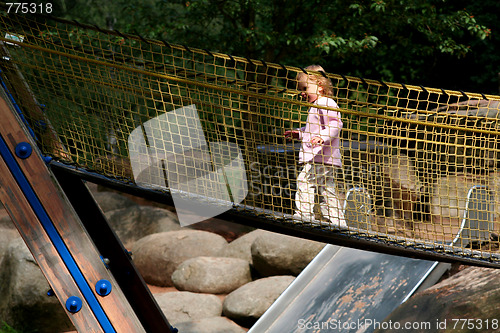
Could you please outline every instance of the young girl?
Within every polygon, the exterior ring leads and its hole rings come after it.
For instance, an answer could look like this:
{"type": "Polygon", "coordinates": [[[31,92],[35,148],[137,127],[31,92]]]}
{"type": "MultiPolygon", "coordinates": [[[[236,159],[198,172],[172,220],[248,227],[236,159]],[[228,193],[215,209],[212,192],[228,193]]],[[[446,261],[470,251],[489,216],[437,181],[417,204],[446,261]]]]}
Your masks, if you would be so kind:
{"type": "MultiPolygon", "coordinates": [[[[285,131],[285,137],[299,139],[303,142],[299,156],[299,162],[303,167],[297,179],[297,190],[295,198],[296,210],[295,217],[303,221],[314,221],[314,208],[316,191],[320,198],[320,206],[323,217],[335,225],[345,227],[346,225],[338,197],[335,190],[335,169],[342,166],[341,156],[339,148],[340,142],[340,132],[343,125],[339,112],[321,108],[323,107],[338,108],[337,103],[331,98],[333,94],[333,87],[331,81],[323,75],[299,73],[297,77],[299,89],[303,98],[316,105],[309,108],[306,126],[296,130],[285,131]]],[[[324,71],[320,65],[311,65],[304,69],[311,71],[324,71]]]]}

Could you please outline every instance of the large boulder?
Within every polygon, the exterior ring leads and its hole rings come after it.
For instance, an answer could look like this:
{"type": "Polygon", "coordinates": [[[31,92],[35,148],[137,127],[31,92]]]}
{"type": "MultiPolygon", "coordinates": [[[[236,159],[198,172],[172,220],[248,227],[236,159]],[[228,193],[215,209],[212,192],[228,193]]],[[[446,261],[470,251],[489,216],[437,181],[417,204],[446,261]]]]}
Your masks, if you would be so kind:
{"type": "Polygon", "coordinates": [[[107,212],[106,216],[111,226],[126,247],[132,246],[134,242],[146,236],[153,234],[162,232],[180,230],[181,228],[177,216],[173,213],[165,209],[148,206],[131,205],[127,208],[107,212]]]}
{"type": "MultiPolygon", "coordinates": [[[[405,332],[422,332],[423,328],[411,324],[420,323],[428,323],[433,326],[428,327],[425,331],[440,332],[499,332],[500,324],[498,316],[498,307],[500,296],[500,270],[474,267],[470,267],[415,295],[399,307],[383,321],[397,323],[402,327],[409,323],[405,332]]],[[[377,332],[402,332],[393,325],[385,329],[381,329],[377,332]]]]}
{"type": "Polygon", "coordinates": [[[11,326],[24,331],[30,331],[35,328],[41,333],[63,332],[73,330],[74,328],[65,311],[56,297],[50,297],[46,294],[50,288],[39,267],[22,239],[18,238],[11,241],[0,267],[0,318],[11,326]]]}
{"type": "MultiPolygon", "coordinates": [[[[491,191],[492,196],[495,198],[500,198],[500,173],[498,172],[494,172],[489,174],[489,177],[488,186],[491,191]]],[[[494,205],[493,210],[494,208],[493,220],[494,218],[495,232],[496,234],[500,234],[500,203],[498,199],[494,200],[494,205]]]]}
{"type": "Polygon", "coordinates": [[[251,264],[253,264],[251,249],[251,247],[256,238],[265,233],[271,233],[267,231],[259,229],[256,229],[234,240],[221,250],[219,256],[223,257],[227,257],[236,258],[247,260],[251,264]]]}
{"type": "Polygon", "coordinates": [[[186,333],[201,333],[199,332],[208,333],[243,333],[247,331],[245,330],[227,318],[219,316],[220,317],[214,317],[198,319],[179,323],[175,325],[179,332],[186,333]]]}
{"type": "Polygon", "coordinates": [[[175,270],[171,277],[174,285],[177,289],[194,292],[218,294],[225,294],[229,293],[252,280],[249,263],[246,260],[234,258],[212,257],[196,257],[185,261],[175,270]]]}
{"type": "Polygon", "coordinates": [[[294,276],[274,276],[253,281],[235,290],[226,297],[223,304],[223,314],[236,322],[245,326],[253,324],[272,304],[279,296],[290,284],[294,280],[294,276]]]}
{"type": "Polygon", "coordinates": [[[252,244],[251,250],[253,261],[253,265],[256,270],[261,276],[284,275],[298,275],[307,265],[321,250],[325,245],[324,243],[298,238],[286,235],[271,233],[265,233],[258,236],[252,244]]]}
{"type": "Polygon", "coordinates": [[[13,228],[6,227],[0,226],[0,264],[1,264],[4,254],[7,250],[10,243],[13,240],[21,237],[18,232],[17,229],[13,228]]]}
{"type": "Polygon", "coordinates": [[[154,295],[155,299],[169,321],[173,326],[177,323],[206,318],[221,316],[222,310],[222,301],[215,295],[191,293],[191,292],[180,291],[178,292],[166,292],[154,295]]]}
{"type": "Polygon", "coordinates": [[[121,209],[137,205],[134,201],[127,197],[123,195],[116,192],[111,192],[108,191],[104,192],[94,192],[93,195],[94,198],[103,212],[107,212],[119,209],[121,209]]]}
{"type": "Polygon", "coordinates": [[[171,275],[177,268],[185,260],[201,256],[215,256],[223,247],[227,245],[227,241],[222,236],[208,232],[188,229],[184,230],[166,232],[149,235],[137,241],[133,247],[133,258],[136,266],[146,281],[151,284],[164,287],[173,286],[171,275]]]}
{"type": "Polygon", "coordinates": [[[6,229],[16,229],[16,228],[12,221],[10,217],[4,208],[0,208],[0,227],[6,229]]]}
{"type": "MultiPolygon", "coordinates": [[[[414,136],[415,140],[416,150],[420,152],[421,159],[435,170],[445,171],[448,167],[453,169],[455,165],[485,169],[494,168],[498,159],[498,148],[495,134],[462,131],[460,128],[471,128],[496,131],[496,121],[499,117],[500,111],[500,102],[491,100],[478,100],[474,99],[443,106],[430,112],[424,112],[412,113],[407,116],[411,119],[438,125],[434,127],[428,125],[425,131],[415,128],[421,125],[411,124],[402,135],[414,136]]],[[[409,126],[403,123],[405,127],[409,126]]]]}
{"type": "Polygon", "coordinates": [[[418,176],[415,166],[414,160],[407,156],[400,155],[385,156],[382,168],[382,173],[384,177],[384,181],[387,185],[384,189],[384,198],[388,198],[392,199],[392,206],[394,213],[398,218],[411,220],[415,205],[420,202],[423,191],[423,185],[418,176]]]}
{"type": "Polygon", "coordinates": [[[452,241],[459,232],[463,217],[465,212],[468,193],[472,186],[477,185],[486,185],[488,182],[488,178],[484,176],[465,173],[460,174],[454,174],[438,178],[432,187],[430,195],[430,211],[431,223],[415,223],[415,231],[418,238],[431,239],[448,243],[452,241]]]}
{"type": "Polygon", "coordinates": [[[248,233],[256,229],[246,225],[245,225],[227,221],[216,218],[211,218],[185,227],[192,229],[212,232],[223,236],[229,243],[248,233]]]}

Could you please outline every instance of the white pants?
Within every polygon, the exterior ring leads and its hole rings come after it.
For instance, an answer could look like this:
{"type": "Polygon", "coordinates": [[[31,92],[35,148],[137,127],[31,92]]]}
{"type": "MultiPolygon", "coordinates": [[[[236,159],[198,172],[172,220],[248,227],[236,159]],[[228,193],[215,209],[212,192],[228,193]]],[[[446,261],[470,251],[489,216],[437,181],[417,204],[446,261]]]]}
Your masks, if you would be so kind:
{"type": "Polygon", "coordinates": [[[314,208],[316,192],[319,196],[321,213],[325,219],[338,226],[346,226],[343,212],[335,188],[335,183],[334,179],[335,171],[334,167],[331,165],[312,163],[305,163],[297,179],[297,190],[295,198],[296,210],[296,214],[300,216],[302,220],[309,221],[314,220],[314,208]]]}

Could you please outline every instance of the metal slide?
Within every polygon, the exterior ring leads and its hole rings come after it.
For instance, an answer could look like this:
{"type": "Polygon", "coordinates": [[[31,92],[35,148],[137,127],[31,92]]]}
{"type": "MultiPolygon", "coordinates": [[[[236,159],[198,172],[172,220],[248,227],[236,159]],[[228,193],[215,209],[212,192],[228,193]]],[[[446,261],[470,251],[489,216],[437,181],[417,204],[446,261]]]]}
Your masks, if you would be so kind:
{"type": "MultiPolygon", "coordinates": [[[[249,333],[350,332],[371,332],[384,325],[384,319],[396,308],[416,292],[435,284],[445,271],[449,269],[450,264],[435,262],[377,253],[331,245],[327,245],[312,261],[249,331],[249,333]]],[[[473,226],[478,214],[489,214],[492,197],[485,186],[473,186],[468,193],[467,204],[460,231],[468,224],[473,226]]],[[[369,195],[360,188],[354,188],[349,191],[346,202],[346,208],[350,205],[357,205],[356,210],[346,209],[346,218],[350,226],[361,227],[365,222],[370,203],[369,195]]],[[[469,235],[464,235],[460,232],[452,243],[460,241],[464,244],[473,241],[469,235]]]]}

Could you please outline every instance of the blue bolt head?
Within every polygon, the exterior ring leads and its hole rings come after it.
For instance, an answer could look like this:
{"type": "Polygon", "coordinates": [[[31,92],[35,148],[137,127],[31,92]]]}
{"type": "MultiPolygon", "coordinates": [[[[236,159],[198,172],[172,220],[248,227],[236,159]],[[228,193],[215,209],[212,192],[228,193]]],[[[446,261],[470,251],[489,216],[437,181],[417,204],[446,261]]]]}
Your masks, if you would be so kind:
{"type": "Polygon", "coordinates": [[[112,287],[111,283],[107,280],[102,279],[104,280],[99,280],[96,284],[95,289],[97,294],[104,297],[105,296],[109,295],[112,289],[112,287]]]}
{"type": "Polygon", "coordinates": [[[110,260],[109,258],[105,258],[102,256],[100,256],[101,261],[102,261],[107,269],[109,269],[110,260]]]}
{"type": "Polygon", "coordinates": [[[72,296],[68,298],[65,305],[67,310],[72,313],[76,313],[76,312],[80,311],[80,310],[82,306],[82,302],[80,298],[76,296],[72,296]]]}
{"type": "Polygon", "coordinates": [[[22,159],[26,159],[27,158],[31,155],[32,151],[32,148],[30,144],[26,142],[20,142],[15,148],[15,150],[16,156],[22,159]]]}

